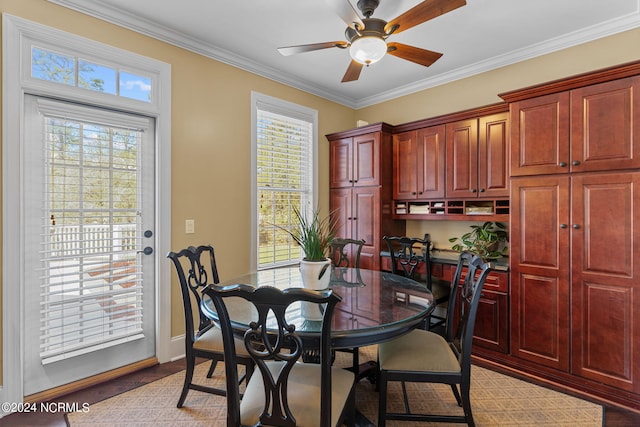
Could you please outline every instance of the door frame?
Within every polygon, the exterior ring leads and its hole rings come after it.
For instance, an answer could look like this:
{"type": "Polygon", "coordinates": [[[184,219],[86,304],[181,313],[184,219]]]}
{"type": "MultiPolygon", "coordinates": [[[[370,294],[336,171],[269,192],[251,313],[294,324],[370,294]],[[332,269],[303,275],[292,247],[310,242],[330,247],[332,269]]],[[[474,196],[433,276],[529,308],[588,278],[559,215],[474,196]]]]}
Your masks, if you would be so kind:
{"type": "MultiPolygon", "coordinates": [[[[23,402],[23,337],[25,333],[23,305],[24,293],[22,288],[24,264],[22,238],[22,195],[19,191],[23,173],[21,162],[24,139],[22,132],[24,121],[24,93],[62,97],[77,102],[95,104],[98,97],[100,104],[118,103],[120,109],[125,104],[128,111],[154,118],[156,122],[155,196],[156,200],[155,265],[156,309],[155,313],[156,357],[160,363],[171,361],[171,296],[170,265],[163,256],[170,251],[171,227],[171,68],[168,64],[48,27],[3,13],[3,62],[2,167],[3,195],[2,210],[3,220],[2,236],[2,386],[0,390],[0,398],[5,402],[23,402]],[[47,84],[30,82],[21,75],[21,66],[30,68],[21,51],[22,45],[40,41],[56,42],[84,52],[101,52],[104,58],[113,58],[152,73],[155,79],[154,92],[157,96],[150,104],[117,100],[109,101],[108,95],[74,92],[67,88],[53,89],[47,84]]],[[[0,412],[0,417],[7,415],[0,412]]]]}

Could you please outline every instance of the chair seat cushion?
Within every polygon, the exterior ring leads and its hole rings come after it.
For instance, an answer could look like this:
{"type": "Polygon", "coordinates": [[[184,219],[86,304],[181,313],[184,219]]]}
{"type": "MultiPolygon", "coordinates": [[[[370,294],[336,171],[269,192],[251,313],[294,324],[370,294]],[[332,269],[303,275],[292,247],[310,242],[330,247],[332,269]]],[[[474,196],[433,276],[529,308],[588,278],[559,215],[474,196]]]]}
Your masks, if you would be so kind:
{"type": "MultiPolygon", "coordinates": [[[[320,399],[321,389],[320,378],[321,368],[319,364],[305,363],[298,363],[292,368],[288,382],[288,396],[289,406],[298,426],[320,426],[320,399]]],[[[242,425],[255,425],[258,421],[264,407],[264,386],[260,370],[256,369],[250,379],[240,404],[240,415],[242,425]]],[[[332,411],[331,419],[332,425],[336,425],[351,392],[355,378],[352,372],[336,367],[332,367],[332,403],[331,407],[332,411]]],[[[269,369],[277,379],[277,373],[284,362],[268,362],[269,369]]]]}
{"type": "MultiPolygon", "coordinates": [[[[205,351],[218,352],[223,353],[224,351],[222,336],[222,332],[220,328],[214,325],[209,328],[201,335],[197,336],[193,346],[194,349],[205,351]]],[[[244,356],[248,356],[248,352],[243,341],[239,339],[235,339],[235,346],[236,354],[244,356]]]]}
{"type": "Polygon", "coordinates": [[[380,369],[390,371],[442,372],[447,373],[460,373],[461,369],[459,362],[446,340],[441,336],[432,332],[416,329],[401,337],[378,345],[378,354],[380,369]]]}

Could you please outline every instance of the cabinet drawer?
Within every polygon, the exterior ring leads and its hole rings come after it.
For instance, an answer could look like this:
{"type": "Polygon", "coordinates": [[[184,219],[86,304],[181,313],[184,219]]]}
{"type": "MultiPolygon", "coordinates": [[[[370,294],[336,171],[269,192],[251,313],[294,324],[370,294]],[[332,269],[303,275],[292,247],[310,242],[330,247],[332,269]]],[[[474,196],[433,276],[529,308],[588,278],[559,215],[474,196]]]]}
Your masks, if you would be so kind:
{"type": "MultiPolygon", "coordinates": [[[[487,290],[496,292],[500,292],[509,293],[509,276],[507,272],[500,272],[492,271],[487,277],[483,286],[483,290],[487,290]]],[[[456,266],[450,266],[450,270],[451,280],[455,272],[456,266]]],[[[466,271],[462,270],[461,279],[466,276],[466,271]]]]}
{"type": "Polygon", "coordinates": [[[502,292],[508,293],[509,289],[509,282],[508,273],[504,272],[497,272],[493,271],[488,275],[484,285],[484,289],[493,291],[502,292]]]}

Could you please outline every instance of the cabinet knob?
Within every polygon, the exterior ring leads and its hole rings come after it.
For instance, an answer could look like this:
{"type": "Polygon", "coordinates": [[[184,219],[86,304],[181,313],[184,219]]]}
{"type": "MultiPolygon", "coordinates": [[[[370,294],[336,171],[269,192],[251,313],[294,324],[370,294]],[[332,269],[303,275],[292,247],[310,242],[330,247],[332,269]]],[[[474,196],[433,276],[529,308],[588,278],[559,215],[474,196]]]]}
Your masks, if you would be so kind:
{"type": "Polygon", "coordinates": [[[575,229],[579,229],[580,227],[580,225],[578,224],[574,224],[571,226],[575,229]]]}
{"type": "Polygon", "coordinates": [[[481,193],[485,192],[485,190],[486,189],[482,188],[478,191],[481,193]]]}
{"type": "Polygon", "coordinates": [[[357,220],[357,217],[353,217],[352,220],[355,220],[353,221],[357,220]]]}
{"type": "Polygon", "coordinates": [[[573,166],[577,166],[580,165],[581,162],[578,160],[574,160],[572,163],[573,166]]]}
{"type": "Polygon", "coordinates": [[[565,229],[567,228],[567,224],[563,224],[565,223],[561,224],[560,223],[560,227],[561,229],[565,229]]]}
{"type": "Polygon", "coordinates": [[[566,167],[567,165],[567,163],[565,162],[560,162],[559,165],[561,167],[566,167]]]}
{"type": "Polygon", "coordinates": [[[416,192],[413,192],[410,194],[415,195],[416,195],[416,192]]]}
{"type": "Polygon", "coordinates": [[[472,194],[473,193],[476,193],[477,190],[474,188],[475,189],[471,189],[472,194]]]}

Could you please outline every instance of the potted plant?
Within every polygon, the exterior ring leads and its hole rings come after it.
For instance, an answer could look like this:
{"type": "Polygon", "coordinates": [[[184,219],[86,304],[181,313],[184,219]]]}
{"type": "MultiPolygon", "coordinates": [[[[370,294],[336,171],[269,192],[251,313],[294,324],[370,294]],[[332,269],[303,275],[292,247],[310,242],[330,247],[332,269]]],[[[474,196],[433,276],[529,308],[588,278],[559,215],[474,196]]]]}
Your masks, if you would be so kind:
{"type": "Polygon", "coordinates": [[[492,222],[488,221],[480,225],[471,225],[472,230],[459,237],[451,237],[448,242],[455,243],[451,248],[459,252],[466,250],[477,254],[486,259],[495,259],[504,256],[508,248],[505,244],[501,247],[502,243],[508,242],[508,233],[504,224],[497,222],[492,222]]]}
{"type": "Polygon", "coordinates": [[[337,230],[337,220],[330,215],[326,217],[321,217],[318,209],[314,210],[310,216],[305,215],[298,209],[294,207],[293,210],[298,224],[297,228],[291,230],[278,226],[282,229],[287,232],[302,249],[304,256],[300,263],[300,269],[304,286],[313,289],[324,289],[328,287],[330,278],[331,268],[331,261],[327,256],[331,242],[335,235],[337,230]]]}

